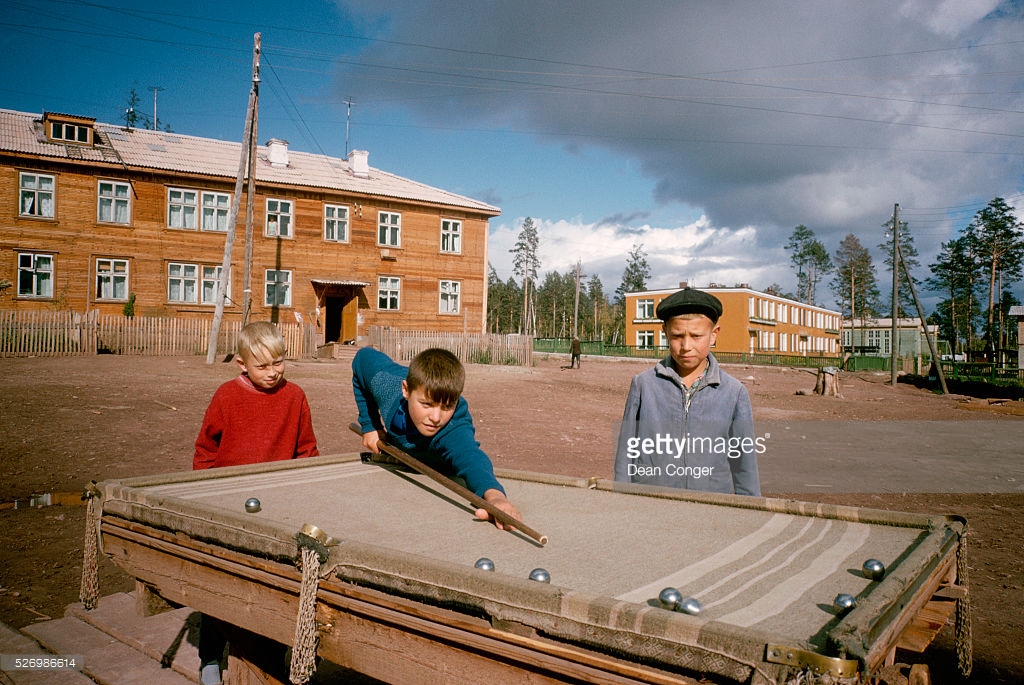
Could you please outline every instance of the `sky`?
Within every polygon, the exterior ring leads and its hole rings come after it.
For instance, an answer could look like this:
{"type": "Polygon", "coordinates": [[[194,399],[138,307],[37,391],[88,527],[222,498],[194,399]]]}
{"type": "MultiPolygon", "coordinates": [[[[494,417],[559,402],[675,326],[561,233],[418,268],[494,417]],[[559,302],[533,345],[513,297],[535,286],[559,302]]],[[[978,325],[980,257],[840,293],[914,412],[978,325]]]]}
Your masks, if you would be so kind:
{"type": "MultiPolygon", "coordinates": [[[[785,245],[796,224],[808,226],[832,254],[850,232],[872,251],[881,292],[891,291],[881,245],[896,204],[920,254],[916,276],[924,280],[942,242],[955,237],[992,198],[1003,197],[1024,219],[1024,0],[759,1],[619,0],[344,0],[127,2],[123,0],[0,0],[0,108],[31,112],[51,111],[91,116],[104,123],[121,123],[133,88],[140,98],[137,111],[182,134],[241,141],[251,81],[254,34],[261,34],[259,141],[284,138],[293,149],[344,157],[353,149],[368,150],[370,166],[499,206],[503,213],[490,221],[489,261],[503,280],[513,277],[511,249],[527,216],[539,227],[541,272],[569,272],[580,262],[584,276],[598,275],[609,297],[620,283],[630,249],[641,245],[651,270],[649,289],[746,283],[760,290],[774,283],[793,293],[797,280],[785,245]]],[[[819,304],[835,304],[825,282],[818,287],[819,304]]],[[[923,293],[929,314],[936,294],[923,293]]]]}

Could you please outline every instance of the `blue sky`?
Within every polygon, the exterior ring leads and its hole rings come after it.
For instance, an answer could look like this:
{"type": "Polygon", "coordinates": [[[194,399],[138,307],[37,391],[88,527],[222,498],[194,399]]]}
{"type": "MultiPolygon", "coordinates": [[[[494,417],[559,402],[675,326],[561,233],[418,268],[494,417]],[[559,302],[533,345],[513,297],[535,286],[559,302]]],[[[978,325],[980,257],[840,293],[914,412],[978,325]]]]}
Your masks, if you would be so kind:
{"type": "Polygon", "coordinates": [[[154,86],[159,120],[179,133],[240,141],[248,96],[254,32],[262,33],[259,139],[284,138],[295,149],[345,157],[346,99],[353,99],[348,149],[366,149],[372,166],[498,205],[503,215],[491,221],[490,260],[503,279],[512,276],[510,249],[525,217],[532,217],[540,229],[542,270],[567,272],[580,260],[585,273],[599,275],[608,294],[618,286],[630,247],[642,244],[652,269],[650,288],[673,288],[680,282],[796,286],[784,243],[796,224],[809,226],[832,252],[849,232],[873,251],[882,291],[887,277],[878,246],[897,202],[925,265],[991,198],[1002,196],[1024,216],[1024,11],[1021,3],[990,0],[890,0],[738,3],[636,0],[401,2],[380,0],[129,3],[124,0],[2,0],[0,19],[0,107],[29,112],[59,111],[120,123],[132,87],[142,97],[138,110],[152,116],[154,86]]]}

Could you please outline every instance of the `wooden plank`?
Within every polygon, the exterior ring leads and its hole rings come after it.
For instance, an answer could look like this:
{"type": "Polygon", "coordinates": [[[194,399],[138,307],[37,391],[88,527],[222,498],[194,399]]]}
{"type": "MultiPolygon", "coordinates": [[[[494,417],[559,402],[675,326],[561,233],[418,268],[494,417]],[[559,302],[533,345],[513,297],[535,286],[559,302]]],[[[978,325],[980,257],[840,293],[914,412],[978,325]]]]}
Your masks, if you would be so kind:
{"type": "Polygon", "coordinates": [[[944,626],[948,623],[950,617],[956,609],[956,599],[938,598],[932,598],[914,617],[911,623],[901,635],[896,647],[919,653],[923,652],[931,643],[944,626]]]}

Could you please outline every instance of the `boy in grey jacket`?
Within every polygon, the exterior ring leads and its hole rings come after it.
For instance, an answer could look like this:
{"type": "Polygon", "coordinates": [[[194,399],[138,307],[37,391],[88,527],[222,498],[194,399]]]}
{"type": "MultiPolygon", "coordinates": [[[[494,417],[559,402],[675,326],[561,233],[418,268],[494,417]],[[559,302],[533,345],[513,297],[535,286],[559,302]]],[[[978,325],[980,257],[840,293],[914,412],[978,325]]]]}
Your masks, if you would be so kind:
{"type": "Polygon", "coordinates": [[[710,350],[717,338],[722,305],[712,294],[687,287],[660,301],[657,310],[669,347],[669,356],[654,367],[634,377],[628,395],[617,445],[614,473],[615,480],[620,481],[715,492],[760,496],[757,454],[764,452],[764,440],[754,436],[752,410],[747,390],[740,382],[722,370],[710,350]]]}

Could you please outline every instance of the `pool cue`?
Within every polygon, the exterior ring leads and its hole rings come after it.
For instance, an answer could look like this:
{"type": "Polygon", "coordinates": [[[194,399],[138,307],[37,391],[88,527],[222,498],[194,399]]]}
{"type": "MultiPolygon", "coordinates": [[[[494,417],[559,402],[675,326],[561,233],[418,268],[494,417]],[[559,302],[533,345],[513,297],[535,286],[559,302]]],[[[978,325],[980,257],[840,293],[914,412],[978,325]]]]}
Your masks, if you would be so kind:
{"type": "MultiPolygon", "coordinates": [[[[548,538],[511,516],[483,498],[438,471],[418,460],[402,450],[382,440],[378,440],[377,446],[379,450],[396,459],[419,473],[428,477],[468,500],[472,505],[485,510],[496,520],[507,526],[513,527],[543,545],[547,543],[548,538]]],[[[355,433],[362,435],[363,431],[357,423],[351,423],[349,427],[355,433]]]]}

